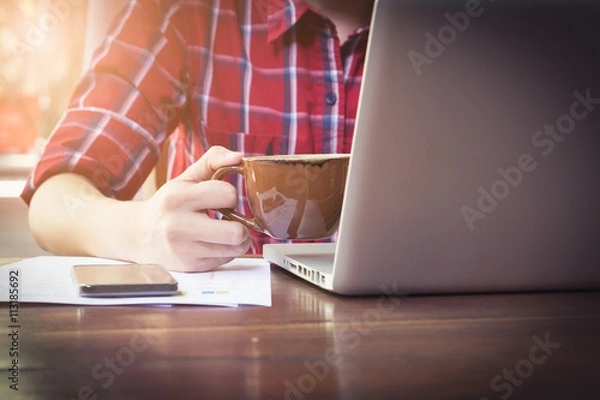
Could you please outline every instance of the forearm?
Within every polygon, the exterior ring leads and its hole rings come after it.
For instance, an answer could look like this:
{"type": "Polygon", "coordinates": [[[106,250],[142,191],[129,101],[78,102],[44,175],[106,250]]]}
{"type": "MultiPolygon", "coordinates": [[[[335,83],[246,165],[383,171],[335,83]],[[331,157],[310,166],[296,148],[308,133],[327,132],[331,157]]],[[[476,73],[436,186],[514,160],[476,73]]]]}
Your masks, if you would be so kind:
{"type": "Polygon", "coordinates": [[[35,193],[30,204],[29,217],[30,228],[38,244],[46,250],[59,255],[86,255],[135,261],[136,248],[139,236],[137,220],[141,209],[139,202],[127,202],[106,198],[88,179],[76,174],[64,173],[52,177],[43,183],[35,193]]]}

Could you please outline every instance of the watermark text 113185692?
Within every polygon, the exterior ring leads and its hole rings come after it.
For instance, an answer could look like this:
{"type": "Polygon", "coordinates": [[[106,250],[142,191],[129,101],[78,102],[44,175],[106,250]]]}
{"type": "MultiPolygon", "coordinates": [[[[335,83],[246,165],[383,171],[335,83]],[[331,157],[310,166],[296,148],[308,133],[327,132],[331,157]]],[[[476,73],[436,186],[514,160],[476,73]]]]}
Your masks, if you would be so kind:
{"type": "Polygon", "coordinates": [[[19,342],[19,332],[21,327],[19,319],[19,298],[20,270],[16,269],[10,269],[8,272],[8,284],[9,314],[8,327],[9,345],[8,354],[11,361],[8,370],[8,384],[10,389],[17,391],[19,390],[19,353],[20,349],[19,342]]]}

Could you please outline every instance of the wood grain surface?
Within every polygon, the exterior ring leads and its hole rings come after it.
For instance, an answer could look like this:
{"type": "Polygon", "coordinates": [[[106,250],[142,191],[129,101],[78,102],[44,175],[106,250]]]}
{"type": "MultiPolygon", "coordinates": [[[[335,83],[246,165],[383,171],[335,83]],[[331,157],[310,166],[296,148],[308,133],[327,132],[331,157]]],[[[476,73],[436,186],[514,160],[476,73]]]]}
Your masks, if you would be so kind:
{"type": "Polygon", "coordinates": [[[18,311],[18,392],[10,388],[11,366],[14,358],[9,354],[12,342],[8,304],[3,304],[0,347],[0,365],[3,371],[0,389],[0,399],[369,399],[505,399],[598,399],[600,392],[600,292],[575,292],[442,296],[396,297],[379,296],[352,298],[329,294],[299,280],[283,271],[272,268],[273,306],[269,308],[249,306],[234,308],[181,306],[170,307],[148,306],[105,307],[20,304],[18,311]]]}

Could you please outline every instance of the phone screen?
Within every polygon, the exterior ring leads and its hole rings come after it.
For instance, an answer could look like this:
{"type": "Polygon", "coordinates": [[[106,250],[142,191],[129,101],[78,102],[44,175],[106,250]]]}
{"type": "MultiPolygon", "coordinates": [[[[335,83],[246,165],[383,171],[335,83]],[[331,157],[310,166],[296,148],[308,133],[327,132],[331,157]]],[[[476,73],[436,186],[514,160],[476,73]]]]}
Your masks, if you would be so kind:
{"type": "Polygon", "coordinates": [[[156,264],[126,264],[104,265],[96,264],[92,265],[73,265],[73,278],[78,285],[82,296],[95,297],[126,297],[172,295],[178,292],[178,283],[164,266],[156,264]]]}

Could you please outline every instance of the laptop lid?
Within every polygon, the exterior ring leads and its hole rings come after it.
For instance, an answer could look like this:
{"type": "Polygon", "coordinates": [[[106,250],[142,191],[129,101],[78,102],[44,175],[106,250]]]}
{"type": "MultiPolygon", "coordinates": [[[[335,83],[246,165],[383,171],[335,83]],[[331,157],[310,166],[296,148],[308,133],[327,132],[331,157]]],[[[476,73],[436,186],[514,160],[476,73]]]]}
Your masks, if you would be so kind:
{"type": "Polygon", "coordinates": [[[380,293],[384,284],[409,293],[432,293],[570,289],[600,287],[600,210],[600,3],[588,1],[507,0],[500,2],[413,0],[378,0],[374,14],[331,285],[333,291],[345,294],[380,293]]]}

